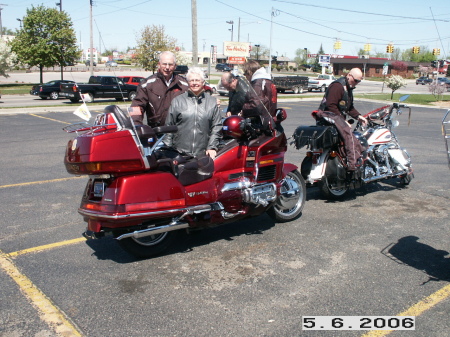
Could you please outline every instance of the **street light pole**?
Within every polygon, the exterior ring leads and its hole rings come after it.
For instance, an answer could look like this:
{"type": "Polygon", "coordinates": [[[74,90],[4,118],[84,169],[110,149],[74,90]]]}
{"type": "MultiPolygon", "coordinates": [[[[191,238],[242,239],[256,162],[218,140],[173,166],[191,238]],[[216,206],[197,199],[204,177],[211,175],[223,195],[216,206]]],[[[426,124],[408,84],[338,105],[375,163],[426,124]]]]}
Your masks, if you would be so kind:
{"type": "Polygon", "coordinates": [[[256,61],[259,62],[259,50],[260,46],[259,44],[255,44],[256,49],[257,47],[256,56],[256,61]]]}
{"type": "Polygon", "coordinates": [[[233,31],[234,21],[227,21],[225,22],[232,25],[231,32],[231,41],[233,41],[233,31]]]}
{"type": "Polygon", "coordinates": [[[17,21],[19,21],[20,29],[22,29],[22,19],[17,18],[17,21]]]}

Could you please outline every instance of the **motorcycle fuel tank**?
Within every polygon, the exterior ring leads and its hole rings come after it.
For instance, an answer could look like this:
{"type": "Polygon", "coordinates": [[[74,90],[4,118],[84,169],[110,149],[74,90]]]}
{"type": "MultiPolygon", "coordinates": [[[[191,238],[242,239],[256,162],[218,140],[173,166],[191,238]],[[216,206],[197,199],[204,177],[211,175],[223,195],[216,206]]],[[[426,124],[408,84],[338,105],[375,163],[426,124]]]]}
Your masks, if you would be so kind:
{"type": "Polygon", "coordinates": [[[387,129],[383,128],[381,129],[377,129],[373,131],[370,135],[367,140],[369,145],[385,144],[390,142],[392,138],[392,133],[387,129]]]}

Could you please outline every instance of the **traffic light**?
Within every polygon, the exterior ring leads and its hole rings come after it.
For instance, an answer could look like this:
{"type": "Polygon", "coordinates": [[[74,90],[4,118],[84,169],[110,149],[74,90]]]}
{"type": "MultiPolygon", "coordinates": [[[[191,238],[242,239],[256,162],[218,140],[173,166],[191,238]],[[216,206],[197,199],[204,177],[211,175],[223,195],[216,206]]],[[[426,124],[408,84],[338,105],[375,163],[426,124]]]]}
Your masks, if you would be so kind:
{"type": "Polygon", "coordinates": [[[438,62],[439,61],[436,60],[432,61],[431,65],[433,68],[437,68],[438,66],[438,62]]]}
{"type": "Polygon", "coordinates": [[[434,54],[432,55],[440,55],[440,49],[438,48],[434,48],[432,53],[434,54]]]}
{"type": "Polygon", "coordinates": [[[386,52],[389,53],[393,53],[394,50],[394,46],[391,44],[389,44],[386,48],[386,52]]]}
{"type": "Polygon", "coordinates": [[[419,46],[415,46],[412,48],[412,52],[415,54],[421,53],[420,52],[420,47],[419,46]]]}
{"type": "Polygon", "coordinates": [[[342,42],[340,41],[336,41],[334,44],[334,49],[337,50],[342,48],[342,42]]]}
{"type": "Polygon", "coordinates": [[[365,44],[364,47],[364,51],[371,51],[371,44],[365,44]]]}

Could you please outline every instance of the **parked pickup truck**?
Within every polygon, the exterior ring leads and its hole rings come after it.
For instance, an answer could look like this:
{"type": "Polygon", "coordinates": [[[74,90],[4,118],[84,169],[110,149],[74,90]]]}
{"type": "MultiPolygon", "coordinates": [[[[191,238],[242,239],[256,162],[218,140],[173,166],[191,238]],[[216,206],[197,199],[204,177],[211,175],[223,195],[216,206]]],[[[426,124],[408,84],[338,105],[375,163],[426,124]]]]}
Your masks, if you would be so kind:
{"type": "Polygon", "coordinates": [[[309,79],[308,88],[309,93],[313,90],[318,90],[322,92],[324,92],[332,82],[336,80],[336,79],[333,75],[321,74],[322,75],[318,75],[318,77],[313,79],[309,79]]]}
{"type": "Polygon", "coordinates": [[[276,86],[277,92],[284,92],[287,90],[292,90],[295,94],[302,93],[308,89],[308,77],[304,76],[280,76],[278,77],[273,77],[272,80],[273,84],[276,86]]]}
{"type": "Polygon", "coordinates": [[[76,83],[61,84],[60,96],[62,97],[69,98],[71,102],[76,103],[81,100],[80,94],[87,94],[90,98],[91,103],[96,98],[114,98],[119,101],[125,98],[131,100],[135,97],[137,89],[137,85],[128,84],[124,84],[121,80],[114,76],[91,76],[88,83],[82,83],[74,84],[76,83]]]}

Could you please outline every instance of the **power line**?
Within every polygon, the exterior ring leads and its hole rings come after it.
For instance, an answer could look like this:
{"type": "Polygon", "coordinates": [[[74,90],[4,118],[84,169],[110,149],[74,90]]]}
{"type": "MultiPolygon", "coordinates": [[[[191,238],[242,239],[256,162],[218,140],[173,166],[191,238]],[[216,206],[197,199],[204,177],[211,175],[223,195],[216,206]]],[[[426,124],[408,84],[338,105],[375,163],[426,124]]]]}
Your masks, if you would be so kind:
{"type": "MultiPolygon", "coordinates": [[[[352,10],[322,6],[310,4],[300,3],[290,1],[282,0],[273,0],[271,1],[286,3],[299,5],[304,6],[308,6],[318,8],[334,10],[339,11],[350,12],[354,13],[371,15],[387,17],[401,18],[406,19],[410,19],[426,21],[435,21],[434,18],[414,17],[402,16],[387,14],[375,13],[371,12],[367,12],[352,10]]],[[[436,21],[449,22],[450,22],[450,20],[438,19],[436,21]]]]}

